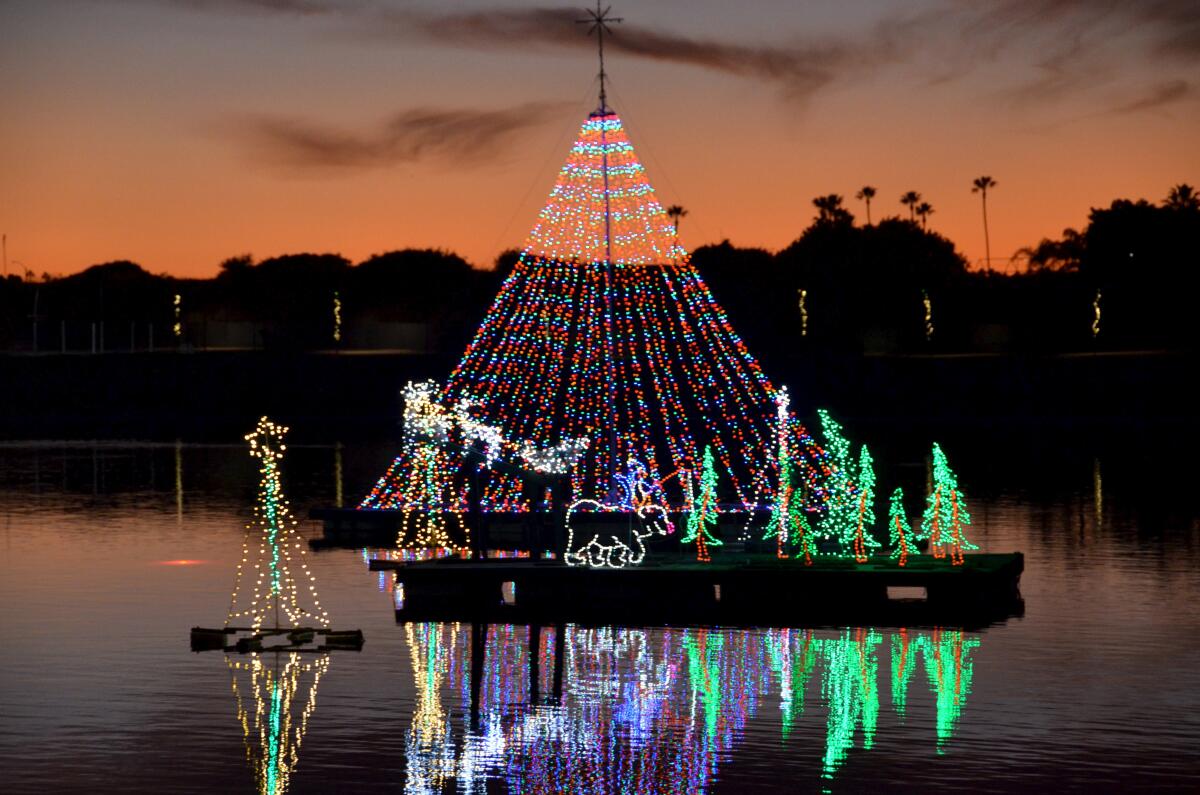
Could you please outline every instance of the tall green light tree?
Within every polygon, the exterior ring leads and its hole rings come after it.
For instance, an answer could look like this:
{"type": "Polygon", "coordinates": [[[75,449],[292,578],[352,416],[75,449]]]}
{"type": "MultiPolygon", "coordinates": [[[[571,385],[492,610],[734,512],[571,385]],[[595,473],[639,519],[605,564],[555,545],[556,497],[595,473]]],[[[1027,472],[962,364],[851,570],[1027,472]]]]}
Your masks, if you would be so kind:
{"type": "Polygon", "coordinates": [[[933,483],[922,518],[920,536],[929,540],[931,551],[935,558],[949,557],[954,565],[961,565],[963,561],[963,551],[979,548],[967,539],[965,531],[972,521],[964,496],[958,486],[957,478],[940,446],[934,442],[933,449],[933,483]]]}
{"type": "Polygon", "coordinates": [[[718,522],[718,506],[716,492],[718,477],[711,445],[706,447],[698,493],[692,496],[690,511],[687,518],[685,535],[680,539],[681,543],[695,542],[697,546],[697,560],[701,562],[711,562],[708,546],[720,546],[724,543],[710,533],[709,527],[716,529],[718,522]]]}
{"type": "Polygon", "coordinates": [[[825,539],[836,539],[840,541],[851,538],[857,523],[857,507],[855,503],[857,474],[850,443],[842,433],[842,426],[834,420],[827,410],[819,409],[818,413],[826,456],[825,466],[829,469],[825,482],[825,513],[818,524],[818,535],[825,539]]]}
{"type": "Polygon", "coordinates": [[[843,536],[843,545],[852,548],[856,562],[863,563],[868,561],[871,548],[876,548],[880,546],[873,536],[872,530],[875,522],[874,502],[875,498],[875,478],[872,458],[866,445],[862,445],[857,467],[858,478],[854,500],[855,521],[849,533],[843,536]]]}

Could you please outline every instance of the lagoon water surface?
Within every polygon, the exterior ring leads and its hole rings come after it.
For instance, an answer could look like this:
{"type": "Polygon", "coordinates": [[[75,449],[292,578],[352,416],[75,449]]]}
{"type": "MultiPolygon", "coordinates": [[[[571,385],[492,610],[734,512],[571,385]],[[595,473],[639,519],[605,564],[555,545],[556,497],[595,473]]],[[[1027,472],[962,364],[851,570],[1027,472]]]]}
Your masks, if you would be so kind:
{"type": "MultiPolygon", "coordinates": [[[[188,651],[188,628],[218,624],[224,617],[256,484],[256,467],[241,445],[46,442],[0,446],[0,760],[5,792],[329,792],[333,791],[480,792],[1008,791],[1200,788],[1200,509],[1195,498],[1196,465],[1154,444],[1047,454],[1015,447],[963,453],[956,459],[976,520],[975,540],[983,551],[1025,551],[1025,615],[973,632],[954,627],[546,627],[532,646],[525,625],[488,626],[482,666],[473,672],[470,624],[396,624],[390,573],[369,573],[364,549],[324,551],[310,558],[323,602],[338,628],[363,628],[367,642],[360,654],[240,656],[188,651]]],[[[297,516],[314,506],[353,501],[387,460],[387,445],[289,447],[284,484],[297,516]]],[[[909,478],[921,480],[921,461],[908,461],[909,478]]]]}

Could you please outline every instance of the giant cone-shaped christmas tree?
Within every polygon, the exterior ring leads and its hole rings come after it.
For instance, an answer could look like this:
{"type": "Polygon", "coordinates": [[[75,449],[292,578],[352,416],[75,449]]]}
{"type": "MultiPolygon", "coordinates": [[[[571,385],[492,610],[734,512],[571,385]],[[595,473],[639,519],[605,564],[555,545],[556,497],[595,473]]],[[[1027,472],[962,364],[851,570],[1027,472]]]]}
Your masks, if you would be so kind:
{"type": "MultiPolygon", "coordinates": [[[[633,149],[619,116],[603,105],[587,117],[518,261],[439,397],[445,406],[468,405],[474,419],[496,427],[517,447],[550,449],[574,439],[587,438],[588,447],[570,469],[571,498],[609,499],[616,476],[632,457],[644,463],[651,478],[662,483],[672,505],[682,503],[680,480],[670,475],[683,468],[699,475],[704,447],[711,445],[730,482],[722,502],[740,507],[769,506],[778,488],[781,453],[773,386],[736,332],[684,250],[633,149]]],[[[403,453],[361,503],[361,508],[407,508],[418,495],[407,494],[405,470],[412,464],[403,453]]],[[[492,473],[483,492],[486,510],[522,510],[540,507],[522,503],[520,482],[513,474],[492,473]]],[[[814,446],[793,418],[782,455],[801,464],[814,446]]],[[[461,497],[451,509],[462,509],[466,481],[460,464],[451,493],[461,497]]]]}

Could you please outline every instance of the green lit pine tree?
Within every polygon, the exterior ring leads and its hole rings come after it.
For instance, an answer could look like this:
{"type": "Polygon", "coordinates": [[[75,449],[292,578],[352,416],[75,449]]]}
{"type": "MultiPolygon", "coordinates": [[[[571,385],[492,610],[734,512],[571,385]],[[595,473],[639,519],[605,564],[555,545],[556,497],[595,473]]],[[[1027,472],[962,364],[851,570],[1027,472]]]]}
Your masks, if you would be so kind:
{"type": "Polygon", "coordinates": [[[972,522],[964,497],[958,486],[957,479],[939,445],[933,444],[933,484],[927,499],[927,505],[922,517],[921,538],[928,539],[932,554],[937,558],[949,557],[954,565],[961,565],[963,561],[963,551],[979,548],[966,538],[965,529],[972,522]]]}
{"type": "Polygon", "coordinates": [[[875,478],[872,458],[866,445],[862,445],[857,467],[858,481],[853,498],[853,522],[844,528],[842,538],[843,547],[852,549],[856,562],[862,563],[868,561],[871,548],[876,548],[881,545],[874,539],[872,531],[875,520],[874,504],[875,494],[875,478]]]}
{"type": "Polygon", "coordinates": [[[818,535],[825,539],[837,539],[844,542],[854,536],[858,518],[858,506],[854,503],[857,491],[855,484],[857,473],[849,441],[842,434],[842,428],[827,411],[821,408],[818,412],[827,457],[825,465],[828,469],[825,485],[825,500],[826,512],[818,524],[818,535]]]}
{"type": "Polygon", "coordinates": [[[803,555],[806,565],[811,565],[813,555],[817,554],[813,529],[807,517],[803,492],[794,485],[794,473],[790,462],[784,462],[783,467],[784,476],[781,480],[781,491],[773,506],[770,520],[764,532],[763,539],[776,538],[787,539],[793,548],[803,555]]]}
{"type": "Polygon", "coordinates": [[[802,496],[793,491],[793,495],[788,504],[788,514],[791,543],[794,549],[798,549],[803,556],[806,565],[812,565],[812,558],[817,552],[813,529],[806,515],[805,501],[802,496]]]}
{"type": "Polygon", "coordinates": [[[680,539],[682,544],[695,541],[697,548],[697,560],[701,562],[711,562],[708,546],[722,546],[722,542],[710,533],[709,527],[716,529],[718,522],[718,507],[716,493],[718,477],[715,466],[712,446],[706,446],[698,494],[692,495],[690,510],[687,518],[685,535],[680,539]]]}
{"type": "Polygon", "coordinates": [[[917,555],[918,551],[914,541],[913,533],[908,522],[903,505],[903,488],[896,487],[890,498],[888,522],[889,532],[889,542],[892,547],[892,551],[890,557],[897,560],[899,566],[905,566],[909,555],[917,555]]]}

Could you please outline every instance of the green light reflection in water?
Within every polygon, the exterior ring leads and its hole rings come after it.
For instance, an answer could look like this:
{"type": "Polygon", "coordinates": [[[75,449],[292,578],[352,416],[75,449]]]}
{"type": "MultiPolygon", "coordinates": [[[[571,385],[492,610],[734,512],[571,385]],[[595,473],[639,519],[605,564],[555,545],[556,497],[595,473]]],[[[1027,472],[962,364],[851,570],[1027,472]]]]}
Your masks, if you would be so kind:
{"type": "Polygon", "coordinates": [[[874,747],[881,714],[881,676],[890,680],[892,712],[902,722],[915,712],[936,729],[932,744],[939,755],[946,752],[972,688],[972,654],[982,641],[957,630],[887,630],[852,628],[833,632],[802,629],[738,630],[545,627],[539,636],[523,626],[495,625],[485,629],[484,656],[477,668],[471,659],[472,625],[419,623],[405,628],[417,698],[406,755],[406,792],[489,791],[487,780],[503,779],[510,792],[699,792],[710,788],[722,764],[735,756],[748,722],[779,711],[780,743],[795,742],[806,711],[826,709],[823,754],[813,759],[815,776],[828,788],[857,747],[866,753],[874,747]],[[925,668],[932,699],[912,708],[908,697],[919,663],[925,668]],[[563,632],[561,674],[554,674],[558,632],[563,632]]]}

